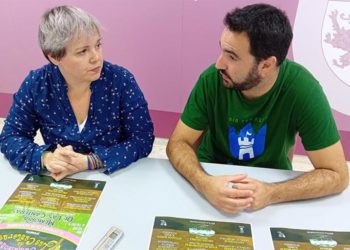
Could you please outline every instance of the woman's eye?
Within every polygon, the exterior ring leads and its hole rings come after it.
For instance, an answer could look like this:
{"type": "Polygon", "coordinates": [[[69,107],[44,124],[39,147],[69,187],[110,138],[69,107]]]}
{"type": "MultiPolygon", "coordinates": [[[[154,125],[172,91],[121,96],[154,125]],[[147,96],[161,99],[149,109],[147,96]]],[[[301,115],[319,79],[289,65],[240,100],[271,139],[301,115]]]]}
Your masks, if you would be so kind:
{"type": "Polygon", "coordinates": [[[86,49],[83,50],[78,52],[79,55],[82,55],[86,53],[86,49]]]}

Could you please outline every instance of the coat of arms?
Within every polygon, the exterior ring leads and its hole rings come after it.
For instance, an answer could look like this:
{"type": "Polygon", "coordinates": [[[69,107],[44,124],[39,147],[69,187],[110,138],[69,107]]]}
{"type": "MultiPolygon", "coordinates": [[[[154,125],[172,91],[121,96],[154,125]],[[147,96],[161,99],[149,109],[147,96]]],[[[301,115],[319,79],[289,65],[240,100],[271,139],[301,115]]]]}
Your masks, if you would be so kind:
{"type": "Polygon", "coordinates": [[[322,45],[324,53],[327,63],[333,72],[346,84],[350,85],[350,0],[346,1],[335,1],[333,0],[328,2],[328,5],[323,25],[322,34],[323,41],[322,45]]]}
{"type": "Polygon", "coordinates": [[[292,45],[294,60],[305,66],[316,78],[320,82],[332,108],[341,113],[346,115],[350,115],[350,107],[349,103],[350,89],[350,0],[299,0],[298,5],[295,22],[293,28],[294,36],[292,45]]]}

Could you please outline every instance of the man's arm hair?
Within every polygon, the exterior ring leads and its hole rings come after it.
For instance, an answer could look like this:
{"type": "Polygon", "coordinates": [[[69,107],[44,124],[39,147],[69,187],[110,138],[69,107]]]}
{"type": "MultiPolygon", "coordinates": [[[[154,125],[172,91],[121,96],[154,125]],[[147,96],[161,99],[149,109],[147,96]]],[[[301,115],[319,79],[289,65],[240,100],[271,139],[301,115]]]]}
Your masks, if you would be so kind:
{"type": "Polygon", "coordinates": [[[168,142],[166,150],[169,159],[172,164],[177,171],[182,175],[198,190],[200,190],[201,180],[207,175],[201,166],[198,160],[196,155],[196,151],[200,143],[204,131],[196,130],[192,129],[180,120],[179,120],[168,142]]]}
{"type": "Polygon", "coordinates": [[[307,151],[308,156],[315,169],[296,178],[285,182],[272,184],[272,190],[271,203],[277,203],[295,200],[302,200],[320,197],[340,193],[348,187],[349,183],[349,172],[341,143],[339,141],[336,143],[323,149],[312,151],[307,151]]]}

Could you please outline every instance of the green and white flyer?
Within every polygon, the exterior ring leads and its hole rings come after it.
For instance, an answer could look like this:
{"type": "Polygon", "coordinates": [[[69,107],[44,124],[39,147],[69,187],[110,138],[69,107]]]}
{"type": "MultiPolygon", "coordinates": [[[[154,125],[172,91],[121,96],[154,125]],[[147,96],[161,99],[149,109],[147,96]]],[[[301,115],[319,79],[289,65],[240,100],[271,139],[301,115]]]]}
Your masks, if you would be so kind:
{"type": "Polygon", "coordinates": [[[275,250],[350,250],[350,232],[321,231],[317,230],[306,230],[286,228],[270,228],[275,250]]]}
{"type": "Polygon", "coordinates": [[[0,249],[24,249],[37,250],[42,249],[49,250],[68,249],[76,249],[102,191],[105,185],[105,181],[82,180],[70,178],[65,178],[58,182],[54,181],[50,176],[41,176],[27,175],[15,191],[0,210],[0,249]]]}
{"type": "Polygon", "coordinates": [[[253,250],[253,244],[250,224],[199,220],[170,217],[155,217],[152,236],[149,250],[183,249],[216,249],[239,250],[253,250]]]}

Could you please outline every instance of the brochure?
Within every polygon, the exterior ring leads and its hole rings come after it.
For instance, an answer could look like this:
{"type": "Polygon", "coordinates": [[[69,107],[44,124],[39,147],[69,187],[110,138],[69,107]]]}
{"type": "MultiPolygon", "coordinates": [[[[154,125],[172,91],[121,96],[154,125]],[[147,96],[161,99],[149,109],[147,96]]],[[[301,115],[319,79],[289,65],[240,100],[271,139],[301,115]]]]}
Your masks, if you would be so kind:
{"type": "Polygon", "coordinates": [[[207,249],[252,250],[253,246],[251,228],[250,224],[237,223],[227,222],[209,221],[170,217],[155,217],[154,225],[152,235],[150,246],[150,250],[182,249],[207,249]]]}
{"type": "Polygon", "coordinates": [[[51,250],[62,249],[68,250],[76,248],[89,220],[102,191],[105,185],[105,181],[82,180],[70,178],[65,178],[58,182],[54,181],[50,176],[41,176],[27,175],[15,191],[0,210],[0,249],[28,249],[32,250],[41,249],[51,250]]]}
{"type": "Polygon", "coordinates": [[[307,230],[284,228],[270,228],[274,245],[275,250],[350,250],[350,232],[321,231],[315,230],[307,230]]]}

